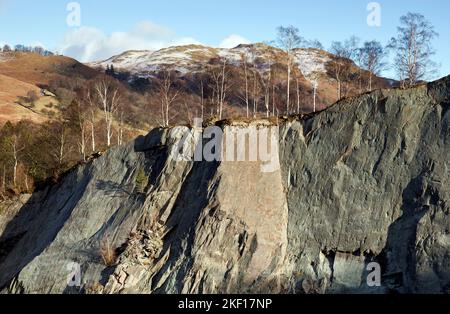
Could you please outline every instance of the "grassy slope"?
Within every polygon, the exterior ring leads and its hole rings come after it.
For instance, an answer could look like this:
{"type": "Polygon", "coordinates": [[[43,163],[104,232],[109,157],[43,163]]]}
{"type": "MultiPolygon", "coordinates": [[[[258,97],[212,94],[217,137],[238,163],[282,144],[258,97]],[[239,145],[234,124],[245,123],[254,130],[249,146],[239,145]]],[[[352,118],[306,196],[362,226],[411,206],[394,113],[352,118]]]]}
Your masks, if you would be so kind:
{"type": "Polygon", "coordinates": [[[62,56],[54,56],[44,57],[36,54],[26,53],[12,53],[8,61],[4,62],[0,62],[0,74],[15,78],[21,81],[36,85],[37,84],[47,84],[52,80],[58,79],[67,76],[81,76],[85,78],[91,78],[97,75],[98,72],[84,65],[73,59],[62,56]]]}
{"type": "Polygon", "coordinates": [[[26,96],[27,92],[33,90],[39,93],[39,89],[34,85],[0,74],[0,125],[1,125],[8,121],[15,122],[25,119],[31,120],[36,123],[41,123],[47,120],[45,116],[38,114],[31,110],[17,104],[16,102],[19,96],[26,96]]]}
{"type": "Polygon", "coordinates": [[[95,76],[98,72],[80,63],[73,59],[61,56],[54,56],[44,57],[36,54],[26,53],[2,53],[0,60],[0,125],[4,124],[6,121],[17,122],[21,120],[30,120],[36,123],[41,123],[47,121],[48,117],[41,110],[53,111],[45,106],[51,103],[56,104],[57,100],[51,97],[40,97],[33,109],[26,108],[17,103],[20,97],[24,97],[30,91],[34,91],[40,96],[40,90],[37,84],[47,84],[51,81],[60,79],[69,76],[81,76],[85,78],[90,78],[95,76]]]}

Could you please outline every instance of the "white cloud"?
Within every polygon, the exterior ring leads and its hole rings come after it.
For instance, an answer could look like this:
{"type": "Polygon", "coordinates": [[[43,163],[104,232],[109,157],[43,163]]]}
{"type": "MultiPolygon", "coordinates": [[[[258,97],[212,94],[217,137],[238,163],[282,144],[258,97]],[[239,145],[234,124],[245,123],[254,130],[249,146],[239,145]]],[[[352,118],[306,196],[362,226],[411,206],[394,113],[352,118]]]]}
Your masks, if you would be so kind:
{"type": "MultiPolygon", "coordinates": [[[[82,62],[87,62],[104,60],[128,50],[158,50],[170,46],[194,44],[202,44],[194,38],[190,37],[177,37],[172,30],[162,25],[158,25],[150,21],[142,21],[130,30],[126,32],[115,32],[108,35],[99,29],[94,27],[85,26],[73,29],[67,33],[64,39],[57,47],[57,51],[64,55],[72,57],[82,62]]],[[[218,47],[223,48],[233,48],[240,44],[250,43],[250,41],[239,35],[233,34],[223,40],[218,47]]]]}
{"type": "Polygon", "coordinates": [[[158,25],[150,21],[142,21],[137,24],[132,31],[132,35],[133,34],[140,37],[145,36],[155,38],[166,38],[174,35],[172,31],[168,28],[164,26],[160,25],[158,25]]]}
{"type": "Polygon", "coordinates": [[[128,50],[156,50],[175,45],[200,44],[196,39],[188,37],[176,37],[170,29],[164,26],[158,25],[148,21],[144,21],[139,23],[131,30],[127,32],[115,32],[110,34],[106,34],[102,31],[93,27],[81,27],[73,30],[67,33],[63,41],[58,47],[58,51],[65,55],[72,57],[80,61],[85,62],[103,60],[128,50]]]}
{"type": "Polygon", "coordinates": [[[250,41],[240,35],[232,34],[223,40],[219,45],[220,48],[233,48],[239,45],[240,44],[248,44],[251,42],[250,41]]]}

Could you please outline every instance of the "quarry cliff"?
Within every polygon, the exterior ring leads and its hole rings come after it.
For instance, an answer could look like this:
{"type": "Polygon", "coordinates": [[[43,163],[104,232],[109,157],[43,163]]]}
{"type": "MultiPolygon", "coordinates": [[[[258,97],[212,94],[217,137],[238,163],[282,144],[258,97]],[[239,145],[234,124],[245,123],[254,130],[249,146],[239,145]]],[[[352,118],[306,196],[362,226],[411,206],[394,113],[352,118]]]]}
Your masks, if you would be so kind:
{"type": "Polygon", "coordinates": [[[72,170],[57,183],[13,201],[3,202],[0,217],[0,290],[4,293],[261,293],[450,293],[450,76],[439,81],[404,90],[386,89],[343,100],[318,114],[274,120],[219,123],[215,126],[223,132],[222,145],[230,135],[271,133],[270,162],[257,160],[213,160],[192,158],[200,141],[207,145],[206,127],[155,129],[127,145],[110,150],[101,156],[72,170]],[[368,266],[371,262],[380,266],[381,284],[376,286],[367,286],[368,266]],[[182,154],[178,149],[183,138],[182,154]]]}

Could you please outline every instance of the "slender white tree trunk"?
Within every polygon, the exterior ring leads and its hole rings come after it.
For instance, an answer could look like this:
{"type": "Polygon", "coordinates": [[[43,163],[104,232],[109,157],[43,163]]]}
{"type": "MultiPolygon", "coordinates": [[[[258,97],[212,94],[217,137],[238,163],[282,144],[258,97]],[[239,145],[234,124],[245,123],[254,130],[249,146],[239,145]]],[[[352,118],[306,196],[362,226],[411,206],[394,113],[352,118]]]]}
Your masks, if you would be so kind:
{"type": "Polygon", "coordinates": [[[93,121],[90,121],[91,129],[91,145],[92,153],[95,153],[96,149],[95,134],[95,126],[93,121]]]}
{"type": "Polygon", "coordinates": [[[13,171],[13,183],[14,187],[16,187],[17,175],[17,168],[18,164],[17,159],[14,160],[13,171]]]}
{"type": "Polygon", "coordinates": [[[6,192],[6,167],[4,164],[3,169],[2,185],[2,188],[3,192],[6,192]]]}
{"type": "Polygon", "coordinates": [[[16,187],[17,179],[17,169],[18,165],[17,150],[17,139],[18,138],[14,137],[13,146],[12,144],[13,152],[13,157],[14,161],[13,168],[13,186],[16,187]]]}
{"type": "Polygon", "coordinates": [[[246,113],[247,119],[249,116],[249,100],[248,83],[248,78],[247,63],[246,56],[245,59],[244,63],[245,81],[245,95],[246,109],[246,113]]]}
{"type": "Polygon", "coordinates": [[[84,162],[85,160],[86,162],[86,149],[85,132],[85,128],[84,124],[81,124],[80,135],[80,151],[84,162]]]}
{"type": "Polygon", "coordinates": [[[291,70],[291,66],[290,53],[288,53],[288,62],[287,79],[287,94],[286,111],[286,115],[289,115],[290,105],[290,86],[291,70]]]}
{"type": "Polygon", "coordinates": [[[28,177],[25,173],[25,184],[26,190],[28,193],[29,189],[30,191],[28,181],[28,177]]]}
{"type": "Polygon", "coordinates": [[[109,147],[111,146],[112,132],[112,121],[110,117],[110,113],[107,113],[107,146],[109,147]]]}
{"type": "Polygon", "coordinates": [[[165,112],[166,118],[166,127],[169,127],[169,114],[170,104],[168,100],[166,103],[166,109],[165,107],[166,114],[165,112]]]}
{"type": "Polygon", "coordinates": [[[204,92],[203,79],[201,82],[201,119],[204,120],[204,92]]]}
{"type": "Polygon", "coordinates": [[[119,121],[117,133],[117,145],[120,146],[122,145],[123,139],[123,112],[120,112],[119,119],[119,121]]]}
{"type": "Polygon", "coordinates": [[[316,112],[316,103],[317,87],[317,81],[314,81],[313,86],[313,112],[316,112]]]}
{"type": "Polygon", "coordinates": [[[95,153],[96,148],[95,135],[95,106],[92,100],[90,90],[87,95],[87,99],[89,104],[90,116],[90,120],[89,122],[91,126],[91,145],[92,153],[95,153]]]}
{"type": "Polygon", "coordinates": [[[272,115],[275,116],[275,87],[272,82],[272,115]]]}
{"type": "Polygon", "coordinates": [[[341,94],[341,83],[340,79],[338,79],[337,84],[338,85],[337,90],[338,100],[340,100],[342,95],[341,94]]]}
{"type": "Polygon", "coordinates": [[[358,76],[359,90],[360,95],[362,91],[362,71],[360,66],[358,72],[359,73],[358,76]]]}
{"type": "Polygon", "coordinates": [[[226,59],[224,59],[222,70],[221,90],[220,95],[220,102],[219,115],[219,119],[222,119],[223,108],[225,97],[225,77],[226,63],[226,59]]]}
{"type": "Polygon", "coordinates": [[[296,82],[297,98],[297,114],[300,114],[300,97],[299,86],[299,82],[298,78],[296,78],[296,82]]]}
{"type": "Polygon", "coordinates": [[[60,135],[60,139],[58,155],[58,159],[59,165],[62,165],[64,161],[64,157],[65,143],[65,133],[64,129],[63,129],[60,135]]]}
{"type": "Polygon", "coordinates": [[[257,109],[258,103],[257,86],[257,78],[256,71],[253,71],[254,84],[253,85],[253,117],[256,118],[258,107],[257,109]]]}

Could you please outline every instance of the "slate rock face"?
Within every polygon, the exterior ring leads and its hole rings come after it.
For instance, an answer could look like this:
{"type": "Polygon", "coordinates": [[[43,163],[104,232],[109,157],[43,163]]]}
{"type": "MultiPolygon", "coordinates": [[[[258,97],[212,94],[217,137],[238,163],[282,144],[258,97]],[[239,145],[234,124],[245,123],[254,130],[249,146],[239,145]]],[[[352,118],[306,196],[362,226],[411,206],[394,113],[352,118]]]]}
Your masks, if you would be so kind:
{"type": "Polygon", "coordinates": [[[224,147],[228,137],[256,133],[260,138],[267,131],[277,135],[270,152],[274,167],[269,169],[264,161],[190,161],[205,130],[183,128],[157,129],[125,146],[117,148],[69,173],[61,182],[17,201],[3,204],[0,222],[0,289],[5,293],[332,293],[340,292],[385,293],[450,293],[450,104],[450,77],[440,81],[406,90],[381,90],[342,101],[315,116],[282,120],[278,123],[259,121],[222,125],[224,147]],[[368,279],[379,267],[381,286],[368,285],[368,279]],[[184,150],[179,159],[179,141],[184,140],[184,150]],[[138,179],[143,171],[148,180],[138,179]]]}

